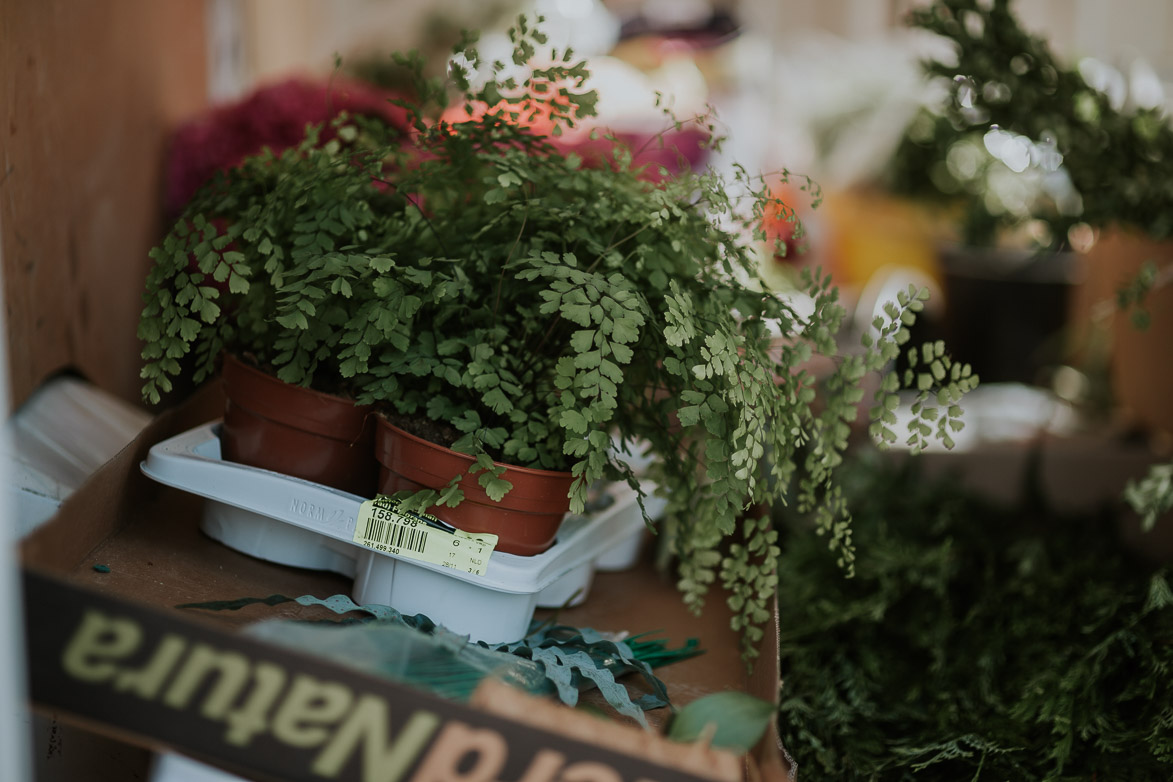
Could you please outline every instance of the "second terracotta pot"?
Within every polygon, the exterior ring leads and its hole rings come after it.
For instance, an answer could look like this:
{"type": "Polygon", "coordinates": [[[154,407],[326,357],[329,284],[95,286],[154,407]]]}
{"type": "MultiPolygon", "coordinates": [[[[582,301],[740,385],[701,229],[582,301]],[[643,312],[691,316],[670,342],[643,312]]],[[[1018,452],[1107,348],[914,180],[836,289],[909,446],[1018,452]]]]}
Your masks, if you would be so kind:
{"type": "Polygon", "coordinates": [[[333,487],[365,497],[374,496],[377,465],[371,457],[374,441],[374,425],[369,407],[357,406],[349,400],[286,383],[227,354],[223,362],[222,381],[227,401],[221,435],[221,455],[228,460],[263,468],[333,487]]]}
{"type": "MultiPolygon", "coordinates": [[[[1111,319],[1097,325],[1110,340],[1110,371],[1111,389],[1120,419],[1131,426],[1163,436],[1173,435],[1173,363],[1170,359],[1173,343],[1173,285],[1158,285],[1145,298],[1144,306],[1152,318],[1147,328],[1139,329],[1131,321],[1130,312],[1115,310],[1111,319]]],[[[1132,230],[1117,227],[1104,229],[1087,254],[1087,276],[1074,309],[1081,320],[1072,330],[1088,339],[1094,332],[1096,307],[1115,302],[1118,290],[1136,280],[1146,262],[1154,262],[1159,270],[1173,268],[1173,240],[1155,241],[1132,230]]]]}
{"type": "MultiPolygon", "coordinates": [[[[503,465],[507,471],[501,476],[514,486],[499,503],[488,497],[477,481],[479,475],[465,476],[459,484],[466,498],[456,507],[432,507],[429,511],[449,524],[464,531],[496,534],[499,538],[496,551],[527,556],[541,553],[552,545],[563,517],[569,509],[569,490],[574,478],[570,473],[503,465]]],[[[378,417],[375,450],[379,465],[379,492],[385,495],[404,490],[441,489],[455,476],[467,470],[474,462],[473,458],[415,436],[378,417]]]]}

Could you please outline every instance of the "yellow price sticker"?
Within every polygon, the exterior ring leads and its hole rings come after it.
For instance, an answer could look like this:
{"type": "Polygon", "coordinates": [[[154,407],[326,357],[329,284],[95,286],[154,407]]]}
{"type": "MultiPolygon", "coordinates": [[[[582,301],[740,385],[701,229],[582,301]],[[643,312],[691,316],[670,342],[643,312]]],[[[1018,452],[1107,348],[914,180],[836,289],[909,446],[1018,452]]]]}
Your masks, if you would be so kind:
{"type": "Polygon", "coordinates": [[[483,533],[473,534],[453,529],[435,516],[401,510],[399,501],[380,494],[374,499],[361,504],[357,517],[353,542],[372,550],[426,562],[480,576],[485,574],[490,556],[498,541],[498,535],[483,533]]]}

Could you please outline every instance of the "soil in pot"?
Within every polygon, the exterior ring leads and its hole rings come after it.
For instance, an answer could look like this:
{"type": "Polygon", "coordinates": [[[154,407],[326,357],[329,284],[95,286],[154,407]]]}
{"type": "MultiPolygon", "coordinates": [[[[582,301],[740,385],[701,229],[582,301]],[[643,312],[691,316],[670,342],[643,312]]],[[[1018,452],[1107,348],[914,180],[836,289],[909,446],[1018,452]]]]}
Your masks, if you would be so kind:
{"type": "Polygon", "coordinates": [[[221,379],[227,399],[221,436],[221,451],[225,459],[278,472],[336,488],[365,497],[374,496],[377,465],[371,457],[374,441],[374,429],[370,407],[357,406],[351,400],[288,384],[230,355],[225,355],[221,379]]]}
{"type": "MultiPolygon", "coordinates": [[[[466,476],[459,482],[466,498],[456,507],[432,507],[429,512],[458,529],[473,533],[490,533],[498,536],[497,551],[526,556],[542,553],[552,545],[563,517],[569,509],[569,490],[574,477],[569,473],[504,465],[507,471],[501,476],[514,486],[499,503],[487,496],[477,481],[478,475],[466,476]]],[[[377,420],[375,451],[379,465],[379,493],[390,494],[403,490],[442,489],[454,476],[466,471],[475,462],[472,458],[407,432],[380,416],[377,420]]]]}

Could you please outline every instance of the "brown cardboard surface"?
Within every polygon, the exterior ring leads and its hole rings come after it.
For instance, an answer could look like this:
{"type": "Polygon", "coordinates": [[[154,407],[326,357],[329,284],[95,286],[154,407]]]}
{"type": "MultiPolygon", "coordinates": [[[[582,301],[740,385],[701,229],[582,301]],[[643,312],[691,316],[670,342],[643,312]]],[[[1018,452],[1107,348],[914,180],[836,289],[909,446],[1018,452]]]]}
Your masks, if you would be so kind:
{"type": "MultiPolygon", "coordinates": [[[[596,744],[624,750],[629,754],[640,755],[661,765],[683,769],[698,776],[718,782],[737,782],[742,776],[741,764],[735,755],[709,747],[701,743],[683,745],[669,741],[654,733],[632,730],[618,723],[595,719],[578,719],[564,723],[563,731],[577,738],[596,744]]],[[[566,711],[552,701],[538,701],[507,685],[491,680],[487,680],[479,686],[472,699],[473,704],[485,710],[534,727],[543,727],[559,723],[566,711]]]]}
{"type": "MultiPolygon", "coordinates": [[[[332,618],[326,609],[307,609],[292,603],[274,607],[255,605],[236,611],[208,612],[174,608],[185,603],[248,597],[349,594],[350,580],[334,574],[301,570],[268,563],[238,553],[204,536],[198,529],[202,499],[156,483],[140,475],[139,464],[152,444],[217,416],[222,402],[217,388],[212,385],[182,406],[161,415],[141,436],[101,470],[65,503],[57,516],[26,540],[21,550],[26,565],[65,575],[74,583],[102,593],[176,611],[189,618],[231,628],[262,619],[287,616],[332,618]],[[96,572],[94,565],[105,565],[109,572],[96,572]]],[[[686,610],[673,585],[645,562],[630,571],[597,574],[585,605],[559,612],[559,622],[604,631],[638,633],[656,631],[675,646],[695,636],[706,654],[658,670],[673,703],[680,707],[706,694],[733,689],[772,699],[777,691],[777,656],[771,632],[754,679],[749,679],[721,601],[715,597],[699,619],[686,610]]],[[[784,779],[785,767],[779,764],[776,738],[767,737],[756,756],[753,777],[784,779]]],[[[652,724],[663,725],[668,710],[650,713],[652,724]]],[[[566,721],[596,719],[565,709],[566,721]]],[[[642,733],[633,724],[620,729],[642,733]]]]}
{"type": "Polygon", "coordinates": [[[114,458],[95,473],[65,502],[56,516],[22,541],[22,558],[25,563],[51,570],[67,571],[76,567],[91,550],[109,540],[143,511],[145,503],[153,501],[161,487],[140,474],[138,466],[152,445],[174,432],[179,432],[217,416],[224,405],[218,384],[209,384],[187,402],[160,415],[114,458]]]}
{"type": "Polygon", "coordinates": [[[60,577],[25,569],[30,692],[35,702],[134,743],[173,747],[228,770],[271,782],[372,782],[439,782],[594,780],[601,782],[740,782],[739,758],[704,746],[671,744],[653,733],[599,720],[516,692],[493,701],[493,710],[448,700],[403,683],[358,671],[330,657],[308,654],[188,618],[177,612],[80,587],[60,577]],[[500,708],[513,702],[515,711],[503,717],[500,708]]]}
{"type": "MultiPolygon", "coordinates": [[[[628,571],[596,574],[588,599],[583,605],[558,612],[558,622],[578,627],[588,627],[607,632],[626,632],[636,634],[653,631],[676,647],[689,638],[698,638],[705,653],[663,669],[659,672],[665,680],[672,703],[682,706],[704,695],[725,690],[745,688],[745,667],[740,657],[737,635],[730,629],[728,615],[716,599],[700,617],[694,617],[686,610],[673,585],[662,577],[645,561],[638,567],[628,571]]],[[[668,714],[657,710],[648,715],[654,722],[663,722],[668,714]]]]}

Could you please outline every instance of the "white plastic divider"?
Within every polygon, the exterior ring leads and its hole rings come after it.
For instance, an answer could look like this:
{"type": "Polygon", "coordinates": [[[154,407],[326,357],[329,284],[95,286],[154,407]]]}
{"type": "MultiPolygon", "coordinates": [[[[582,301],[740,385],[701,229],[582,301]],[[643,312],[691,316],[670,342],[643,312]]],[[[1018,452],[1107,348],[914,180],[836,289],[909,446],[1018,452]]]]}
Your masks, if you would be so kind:
{"type": "MultiPolygon", "coordinates": [[[[579,603],[586,598],[596,564],[602,558],[610,569],[633,564],[644,526],[635,491],[623,484],[607,487],[613,500],[606,508],[584,515],[567,515],[552,547],[541,554],[523,557],[494,551],[482,576],[370,549],[353,542],[362,497],[282,474],[221,459],[218,422],[207,423],[153,446],[141,467],[144,474],[157,481],[206,498],[202,529],[212,537],[241,552],[281,564],[333,571],[355,579],[352,596],[358,603],[388,605],[407,615],[422,613],[453,631],[490,644],[522,639],[536,607],[579,603]]],[[[661,513],[666,501],[653,495],[654,485],[643,484],[645,510],[653,519],[661,513]]]]}

